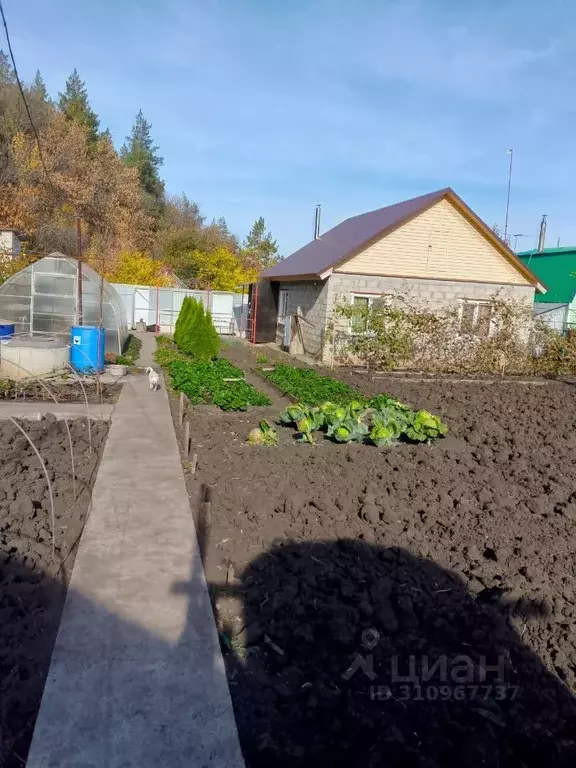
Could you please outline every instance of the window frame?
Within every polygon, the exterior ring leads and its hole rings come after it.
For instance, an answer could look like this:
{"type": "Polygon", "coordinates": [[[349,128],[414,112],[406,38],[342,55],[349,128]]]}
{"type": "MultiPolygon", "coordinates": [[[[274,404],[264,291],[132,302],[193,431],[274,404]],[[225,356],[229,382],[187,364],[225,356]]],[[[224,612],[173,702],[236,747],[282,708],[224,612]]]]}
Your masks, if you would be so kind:
{"type": "MultiPolygon", "coordinates": [[[[351,303],[353,306],[355,298],[368,299],[368,308],[371,308],[375,300],[381,300],[392,297],[393,293],[378,293],[368,292],[352,291],[350,293],[351,303]]],[[[351,317],[348,326],[348,332],[352,335],[358,336],[361,335],[366,335],[369,333],[366,329],[362,330],[352,328],[352,319],[351,317]]]]}
{"type": "Polygon", "coordinates": [[[487,332],[481,334],[477,333],[477,327],[479,320],[480,307],[485,306],[490,307],[490,301],[486,299],[466,298],[460,298],[458,301],[459,306],[458,317],[458,337],[480,340],[490,338],[493,331],[493,324],[492,311],[490,314],[487,332]],[[474,305],[474,311],[471,326],[471,331],[463,331],[462,327],[464,307],[474,305]]]}
{"type": "Polygon", "coordinates": [[[286,321],[286,317],[288,316],[289,290],[287,289],[279,289],[278,300],[278,305],[277,324],[283,326],[286,321]],[[284,306],[284,314],[281,314],[282,303],[284,306]]]}

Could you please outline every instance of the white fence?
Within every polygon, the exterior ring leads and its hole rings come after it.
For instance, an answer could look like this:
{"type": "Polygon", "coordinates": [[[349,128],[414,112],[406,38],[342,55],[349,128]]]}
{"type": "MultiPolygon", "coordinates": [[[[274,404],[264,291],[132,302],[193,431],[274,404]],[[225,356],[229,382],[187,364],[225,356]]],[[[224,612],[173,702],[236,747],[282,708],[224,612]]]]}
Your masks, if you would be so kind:
{"type": "Polygon", "coordinates": [[[129,327],[134,327],[142,319],[148,327],[158,326],[161,332],[172,333],[185,296],[190,296],[202,302],[204,306],[210,309],[218,333],[226,335],[244,335],[246,326],[248,295],[217,291],[207,291],[173,288],[159,288],[112,283],[121,298],[125,309],[129,327]]]}

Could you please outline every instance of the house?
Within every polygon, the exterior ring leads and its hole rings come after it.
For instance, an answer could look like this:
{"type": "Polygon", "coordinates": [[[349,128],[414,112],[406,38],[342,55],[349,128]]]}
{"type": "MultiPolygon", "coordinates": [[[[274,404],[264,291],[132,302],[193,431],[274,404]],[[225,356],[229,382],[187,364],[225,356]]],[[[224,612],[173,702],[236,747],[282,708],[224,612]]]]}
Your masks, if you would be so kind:
{"type": "Polygon", "coordinates": [[[10,259],[20,254],[21,250],[21,245],[20,238],[21,234],[17,229],[6,227],[0,227],[0,257],[10,259]]]}
{"type": "Polygon", "coordinates": [[[369,303],[382,296],[407,291],[424,305],[435,308],[458,304],[469,328],[485,336],[487,303],[497,292],[532,303],[535,291],[544,293],[546,288],[533,273],[510,249],[464,202],[450,187],[438,191],[347,219],[264,272],[262,276],[261,307],[274,305],[275,339],[295,353],[306,353],[326,362],[331,355],[325,340],[325,329],[336,301],[345,297],[356,303],[369,303]],[[288,318],[299,315],[297,334],[288,318]]]}
{"type": "Polygon", "coordinates": [[[570,247],[546,248],[540,251],[536,249],[525,251],[518,254],[518,258],[548,287],[547,293],[535,295],[534,313],[552,327],[561,332],[571,327],[576,328],[576,246],[570,247]]]}

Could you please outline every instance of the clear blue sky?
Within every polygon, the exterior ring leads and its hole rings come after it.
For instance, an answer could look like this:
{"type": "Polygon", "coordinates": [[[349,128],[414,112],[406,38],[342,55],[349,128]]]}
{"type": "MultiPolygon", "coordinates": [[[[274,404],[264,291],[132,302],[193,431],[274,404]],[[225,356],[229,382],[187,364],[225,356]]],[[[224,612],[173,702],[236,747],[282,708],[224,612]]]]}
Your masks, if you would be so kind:
{"type": "Polygon", "coordinates": [[[323,229],[346,217],[450,184],[490,224],[504,221],[509,146],[516,150],[509,231],[531,235],[519,241],[519,247],[533,247],[541,214],[549,214],[548,245],[576,243],[575,180],[576,3],[567,0],[297,0],[3,0],[22,77],[30,80],[38,67],[55,97],[74,66],[86,82],[93,107],[119,147],[140,107],[151,124],[165,161],[162,171],[169,193],[187,192],[208,217],[225,215],[233,232],[243,237],[256,217],[264,215],[285,256],[311,238],[315,203],[323,203],[323,229]]]}

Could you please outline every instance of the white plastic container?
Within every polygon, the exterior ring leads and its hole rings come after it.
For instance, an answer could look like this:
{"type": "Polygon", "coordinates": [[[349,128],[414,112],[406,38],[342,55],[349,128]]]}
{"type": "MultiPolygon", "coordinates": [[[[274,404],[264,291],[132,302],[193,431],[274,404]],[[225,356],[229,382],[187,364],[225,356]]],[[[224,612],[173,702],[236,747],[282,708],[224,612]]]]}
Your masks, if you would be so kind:
{"type": "Polygon", "coordinates": [[[69,354],[69,347],[64,342],[50,338],[15,338],[2,345],[0,356],[0,377],[18,381],[23,379],[40,377],[64,371],[68,368],[69,354]]]}

